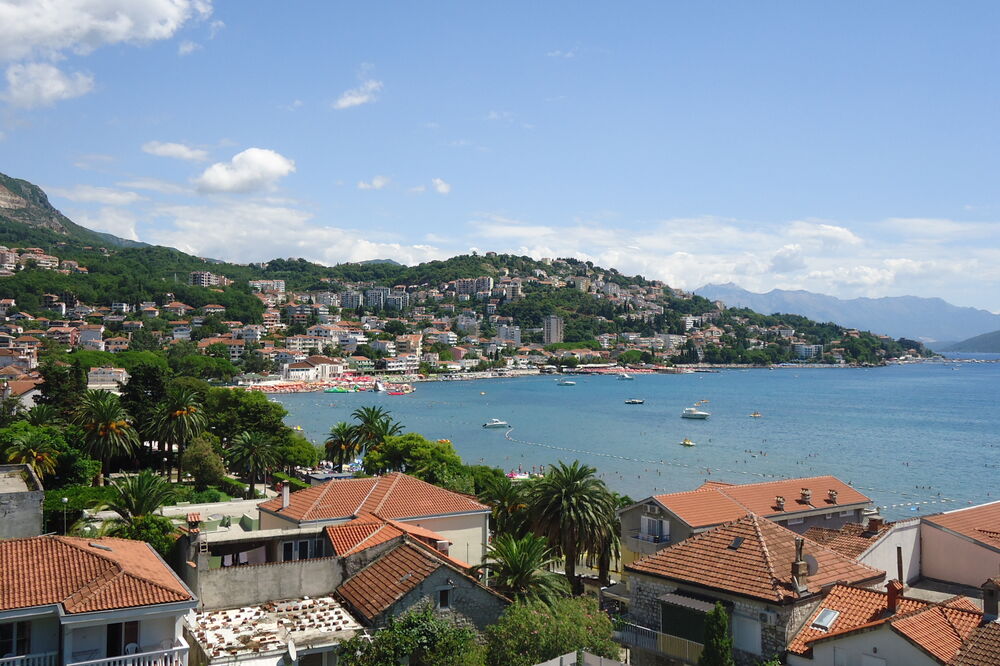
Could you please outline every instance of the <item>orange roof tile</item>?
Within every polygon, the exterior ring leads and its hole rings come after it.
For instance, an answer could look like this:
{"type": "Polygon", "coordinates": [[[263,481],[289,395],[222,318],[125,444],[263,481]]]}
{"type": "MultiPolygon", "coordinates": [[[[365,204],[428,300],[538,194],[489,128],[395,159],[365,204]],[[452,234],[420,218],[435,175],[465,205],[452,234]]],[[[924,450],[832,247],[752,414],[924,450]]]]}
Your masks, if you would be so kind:
{"type": "Polygon", "coordinates": [[[332,520],[352,518],[364,513],[371,513],[381,518],[399,520],[428,516],[468,513],[487,513],[489,508],[466,496],[446,490],[399,472],[395,472],[382,477],[340,480],[332,481],[292,493],[288,507],[282,510],[282,498],[276,498],[260,504],[260,509],[291,518],[299,522],[332,520]]]}
{"type": "Polygon", "coordinates": [[[795,540],[799,535],[766,519],[750,514],[738,520],[721,525],[627,565],[626,569],[779,603],[794,600],[805,594],[817,594],[822,587],[837,582],[857,583],[883,579],[885,572],[855,562],[828,548],[806,540],[803,553],[816,559],[818,570],[806,580],[807,592],[799,594],[792,580],[792,563],[795,559],[795,540]]]}
{"type": "Polygon", "coordinates": [[[66,613],[79,613],[193,600],[189,591],[146,543],[113,538],[89,539],[54,536],[38,537],[0,541],[0,560],[5,564],[0,570],[0,611],[60,603],[66,613]]]}
{"type": "Polygon", "coordinates": [[[944,663],[952,659],[965,641],[982,622],[982,613],[936,604],[890,621],[892,628],[944,663]]]}
{"type": "Polygon", "coordinates": [[[820,476],[741,485],[728,485],[716,483],[706,483],[697,490],[654,496],[654,499],[690,526],[695,528],[711,526],[734,520],[748,513],[769,517],[783,516],[803,511],[872,502],[869,498],[833,476],[820,476]],[[813,491],[810,503],[801,500],[801,491],[804,487],[813,491]],[[784,510],[778,509],[774,501],[778,495],[785,498],[784,510]],[[828,494],[829,490],[837,490],[837,501],[831,501],[828,494]]]}
{"type": "Polygon", "coordinates": [[[975,540],[994,546],[1000,545],[1000,501],[924,517],[924,521],[950,530],[975,540]]]}
{"type": "Polygon", "coordinates": [[[949,663],[953,666],[994,666],[1000,663],[1000,625],[996,622],[991,622],[975,629],[960,649],[958,653],[949,663]]]}
{"type": "Polygon", "coordinates": [[[833,529],[818,527],[812,527],[804,533],[805,537],[830,548],[854,560],[890,531],[892,523],[884,523],[876,530],[867,530],[863,525],[856,523],[847,523],[839,529],[833,529]]]}
{"type": "Polygon", "coordinates": [[[394,603],[418,585],[444,564],[439,560],[423,550],[408,543],[404,543],[382,556],[350,578],[338,588],[338,594],[369,622],[386,610],[394,603]]]}

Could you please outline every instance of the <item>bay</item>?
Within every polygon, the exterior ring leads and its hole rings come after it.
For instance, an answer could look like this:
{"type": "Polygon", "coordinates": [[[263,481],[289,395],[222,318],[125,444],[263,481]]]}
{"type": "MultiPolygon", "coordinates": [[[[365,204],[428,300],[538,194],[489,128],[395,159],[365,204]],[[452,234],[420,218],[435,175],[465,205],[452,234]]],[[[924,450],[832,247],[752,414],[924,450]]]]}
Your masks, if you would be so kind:
{"type": "Polygon", "coordinates": [[[330,427],[360,406],[383,406],[409,430],[433,439],[451,439],[464,461],[527,471],[561,460],[578,460],[594,466],[611,488],[637,499],[652,494],[693,489],[708,479],[737,483],[833,474],[869,495],[890,519],[918,515],[996,500],[1000,464],[1000,363],[930,363],[865,369],[784,368],[735,370],[679,375],[637,375],[634,381],[621,381],[613,377],[574,377],[575,386],[559,386],[551,376],[471,381],[425,382],[411,395],[303,393],[273,396],[288,409],[287,423],[302,426],[305,436],[320,445],[330,427]],[[680,419],[681,410],[701,399],[712,417],[703,421],[680,419]],[[506,420],[514,427],[509,432],[481,428],[490,417],[506,420]],[[625,405],[628,398],[644,398],[643,405],[625,405]],[[678,443],[686,437],[697,443],[688,449],[678,443]],[[758,410],[761,419],[748,416],[758,410]]]}

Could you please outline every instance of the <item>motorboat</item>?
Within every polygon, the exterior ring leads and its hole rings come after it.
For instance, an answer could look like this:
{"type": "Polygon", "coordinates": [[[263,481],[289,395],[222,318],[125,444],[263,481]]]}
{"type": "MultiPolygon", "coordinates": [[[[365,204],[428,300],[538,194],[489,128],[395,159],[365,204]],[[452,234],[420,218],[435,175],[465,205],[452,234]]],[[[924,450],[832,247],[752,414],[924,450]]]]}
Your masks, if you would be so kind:
{"type": "Polygon", "coordinates": [[[625,403],[631,405],[644,404],[644,400],[642,399],[628,399],[624,401],[625,403]]]}
{"type": "Polygon", "coordinates": [[[386,391],[386,387],[384,383],[380,381],[376,381],[374,384],[374,389],[372,389],[376,392],[382,392],[386,391]]]}
{"type": "Polygon", "coordinates": [[[752,418],[761,418],[762,415],[759,411],[755,411],[748,415],[752,418]]]}
{"type": "Polygon", "coordinates": [[[564,379],[557,382],[557,385],[562,386],[573,386],[577,385],[575,381],[569,380],[564,379]]]}
{"type": "Polygon", "coordinates": [[[681,415],[682,418],[691,419],[707,419],[710,415],[710,413],[701,410],[696,407],[689,407],[684,409],[681,415]]]}
{"type": "Polygon", "coordinates": [[[622,373],[618,375],[618,380],[623,381],[630,381],[634,380],[634,377],[625,372],[622,373]]]}
{"type": "Polygon", "coordinates": [[[511,427],[509,423],[495,418],[493,418],[488,421],[481,426],[484,428],[509,428],[511,427]]]}
{"type": "Polygon", "coordinates": [[[684,438],[679,444],[683,446],[689,447],[693,447],[697,444],[688,438],[684,438]]]}

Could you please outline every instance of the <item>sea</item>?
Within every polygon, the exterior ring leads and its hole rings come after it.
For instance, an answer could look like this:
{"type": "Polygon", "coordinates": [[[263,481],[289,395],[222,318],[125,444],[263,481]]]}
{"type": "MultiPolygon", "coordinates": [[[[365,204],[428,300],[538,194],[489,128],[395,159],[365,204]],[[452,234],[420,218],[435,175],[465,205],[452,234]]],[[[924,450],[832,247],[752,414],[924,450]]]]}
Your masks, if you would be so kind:
{"type": "MultiPolygon", "coordinates": [[[[576,376],[574,386],[560,386],[552,376],[419,383],[410,395],[301,393],[272,396],[288,409],[287,424],[301,427],[308,438],[321,445],[330,427],[361,406],[382,406],[408,430],[432,439],[449,439],[467,464],[483,463],[512,471],[536,472],[555,462],[578,460],[594,467],[611,489],[635,498],[693,489],[708,480],[742,483],[833,474],[870,496],[888,519],[924,515],[1000,499],[1000,362],[937,362],[870,368],[785,367],[773,369],[730,369],[714,373],[635,375],[632,382],[609,376],[576,376]],[[712,415],[706,420],[681,419],[681,411],[697,402],[712,415]],[[491,417],[509,422],[510,430],[482,428],[491,417]],[[645,400],[641,405],[624,404],[631,397],[645,400]],[[692,448],[679,444],[686,438],[696,443],[692,448]]],[[[983,360],[1000,361],[1000,355],[976,355],[983,360]]]]}

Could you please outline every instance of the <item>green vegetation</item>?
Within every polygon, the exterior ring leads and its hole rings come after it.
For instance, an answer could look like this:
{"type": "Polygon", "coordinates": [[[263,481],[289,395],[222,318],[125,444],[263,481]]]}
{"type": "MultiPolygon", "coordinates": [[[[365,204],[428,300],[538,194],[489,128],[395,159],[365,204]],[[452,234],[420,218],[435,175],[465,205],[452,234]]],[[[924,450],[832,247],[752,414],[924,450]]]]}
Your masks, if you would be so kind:
{"type": "Polygon", "coordinates": [[[716,602],[714,609],[706,615],[705,628],[704,648],[698,662],[698,666],[735,666],[735,661],[732,652],[732,641],[729,630],[729,617],[721,602],[716,602]]]}
{"type": "Polygon", "coordinates": [[[376,632],[371,640],[360,634],[341,645],[339,652],[339,662],[345,666],[384,666],[390,664],[408,663],[412,666],[482,666],[484,662],[484,650],[477,640],[478,634],[472,629],[435,616],[430,606],[414,610],[396,618],[390,618],[386,627],[376,632]]]}

